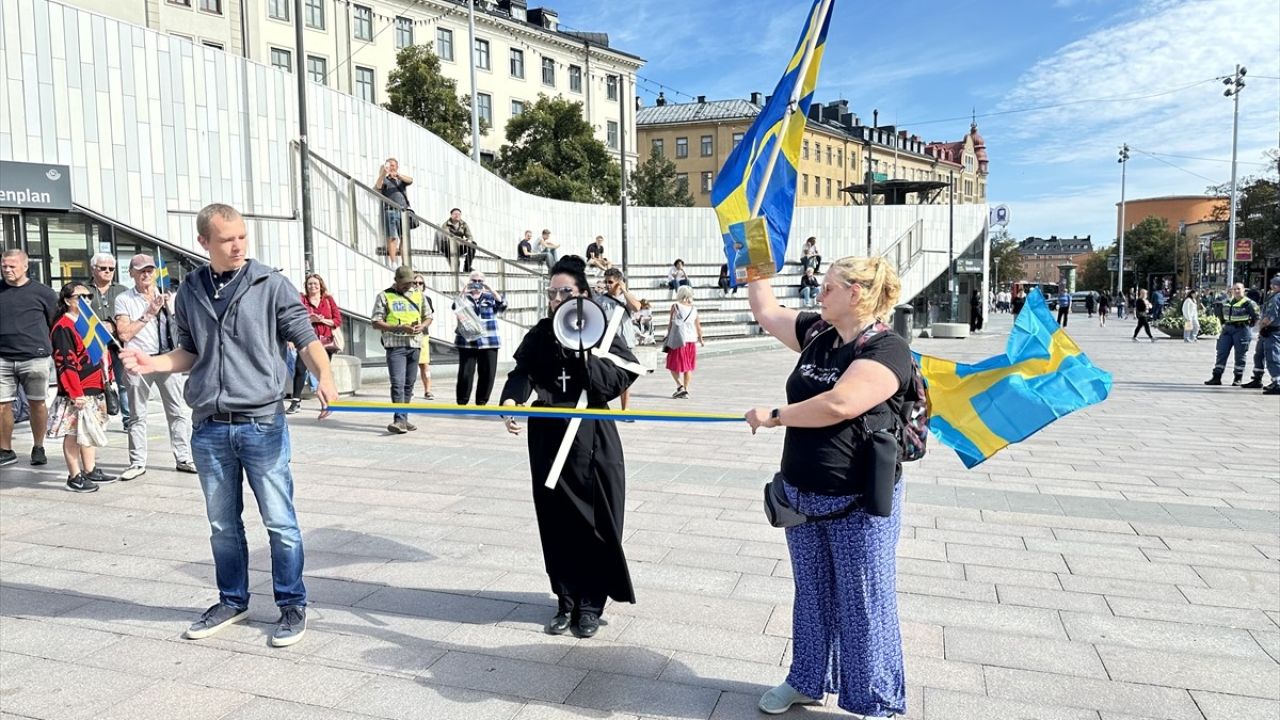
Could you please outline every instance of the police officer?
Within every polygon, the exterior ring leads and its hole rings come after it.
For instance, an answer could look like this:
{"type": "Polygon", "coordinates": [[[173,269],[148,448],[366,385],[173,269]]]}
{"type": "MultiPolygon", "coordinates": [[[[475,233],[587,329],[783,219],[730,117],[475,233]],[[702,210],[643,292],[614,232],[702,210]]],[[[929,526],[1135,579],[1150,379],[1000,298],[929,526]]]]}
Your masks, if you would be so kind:
{"type": "Polygon", "coordinates": [[[1217,355],[1212,377],[1203,384],[1216,386],[1222,384],[1221,378],[1224,372],[1227,358],[1233,347],[1235,350],[1235,361],[1232,384],[1238,386],[1242,384],[1243,375],[1246,365],[1248,348],[1252,337],[1252,328],[1259,318],[1259,309],[1256,303],[1246,297],[1243,283],[1236,283],[1231,289],[1231,296],[1223,305],[1223,327],[1217,342],[1217,355]]]}
{"type": "MultiPolygon", "coordinates": [[[[382,332],[381,341],[384,348],[391,386],[391,400],[393,404],[407,404],[411,401],[423,335],[432,321],[423,290],[414,285],[414,271],[408,266],[400,266],[395,272],[393,285],[377,295],[371,318],[372,327],[382,332]]],[[[391,424],[387,426],[388,433],[403,434],[418,428],[408,420],[407,413],[395,413],[391,424]]]]}
{"type": "Polygon", "coordinates": [[[1254,357],[1253,379],[1241,387],[1255,390],[1262,387],[1265,394],[1280,394],[1280,274],[1270,279],[1270,294],[1262,308],[1257,342],[1254,357]],[[1271,384],[1263,388],[1264,363],[1272,379],[1271,384]]]}

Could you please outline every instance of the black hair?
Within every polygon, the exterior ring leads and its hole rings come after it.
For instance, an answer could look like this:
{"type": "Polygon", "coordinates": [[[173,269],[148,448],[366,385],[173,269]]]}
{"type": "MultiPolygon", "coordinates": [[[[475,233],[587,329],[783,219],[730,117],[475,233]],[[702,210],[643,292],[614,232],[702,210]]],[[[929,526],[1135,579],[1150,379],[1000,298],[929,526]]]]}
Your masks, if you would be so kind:
{"type": "Polygon", "coordinates": [[[570,276],[579,291],[585,293],[590,291],[590,285],[586,276],[586,262],[578,255],[567,255],[560,258],[551,269],[550,276],[562,274],[570,276]]]}
{"type": "Polygon", "coordinates": [[[678,258],[673,262],[673,266],[682,266],[684,265],[684,261],[678,258]]]}
{"type": "Polygon", "coordinates": [[[59,300],[61,309],[65,310],[68,305],[68,301],[73,297],[77,288],[88,288],[85,284],[79,281],[72,280],[63,285],[59,293],[59,300]]]}
{"type": "Polygon", "coordinates": [[[461,212],[460,208],[458,208],[454,207],[456,208],[451,208],[450,213],[451,214],[456,211],[457,212],[461,212]]]}

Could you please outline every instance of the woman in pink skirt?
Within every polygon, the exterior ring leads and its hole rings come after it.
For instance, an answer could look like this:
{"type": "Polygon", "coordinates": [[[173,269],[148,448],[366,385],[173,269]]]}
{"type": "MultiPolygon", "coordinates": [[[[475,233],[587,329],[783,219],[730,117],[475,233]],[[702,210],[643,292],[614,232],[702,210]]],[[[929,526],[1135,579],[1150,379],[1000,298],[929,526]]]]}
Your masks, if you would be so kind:
{"type": "Polygon", "coordinates": [[[688,390],[696,366],[697,348],[698,344],[705,344],[697,308],[693,304],[693,289],[688,286],[680,286],[676,294],[676,301],[671,308],[668,326],[668,335],[665,349],[667,353],[666,366],[678,386],[672,398],[689,398],[688,390]]]}

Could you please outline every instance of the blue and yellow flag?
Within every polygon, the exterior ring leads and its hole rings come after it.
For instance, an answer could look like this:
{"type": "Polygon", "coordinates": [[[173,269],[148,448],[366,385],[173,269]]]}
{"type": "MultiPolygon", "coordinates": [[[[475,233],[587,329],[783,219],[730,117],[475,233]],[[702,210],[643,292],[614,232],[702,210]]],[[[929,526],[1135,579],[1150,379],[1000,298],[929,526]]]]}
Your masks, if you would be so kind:
{"type": "Polygon", "coordinates": [[[1016,320],[1006,346],[1006,353],[975,364],[963,364],[934,357],[917,355],[922,373],[928,384],[931,407],[930,430],[945,444],[956,450],[966,467],[974,467],[1008,445],[1023,440],[1062,416],[1106,399],[1111,387],[1111,375],[1096,367],[1057,323],[1038,288],[1032,290],[1016,320]]]}
{"type": "Polygon", "coordinates": [[[113,341],[110,331],[97,317],[90,303],[84,298],[80,298],[78,302],[79,313],[74,325],[75,330],[85,348],[91,363],[98,364],[102,362],[108,348],[113,341]]]}
{"type": "Polygon", "coordinates": [[[749,279],[747,268],[772,260],[773,269],[763,274],[771,275],[783,267],[794,206],[803,132],[822,60],[833,0],[814,0],[799,40],[784,73],[770,98],[739,144],[730,153],[712,188],[712,205],[717,213],[733,284],[738,286],[749,279]],[[752,207],[763,184],[764,192],[758,215],[765,223],[746,224],[752,217],[752,207]],[[770,176],[765,176],[776,147],[780,150],[770,176]],[[793,95],[799,96],[792,108],[793,95]]]}
{"type": "Polygon", "coordinates": [[[155,259],[156,264],[155,271],[155,281],[156,287],[159,292],[166,293],[170,291],[171,285],[169,272],[168,268],[163,259],[162,254],[157,247],[155,259]]]}

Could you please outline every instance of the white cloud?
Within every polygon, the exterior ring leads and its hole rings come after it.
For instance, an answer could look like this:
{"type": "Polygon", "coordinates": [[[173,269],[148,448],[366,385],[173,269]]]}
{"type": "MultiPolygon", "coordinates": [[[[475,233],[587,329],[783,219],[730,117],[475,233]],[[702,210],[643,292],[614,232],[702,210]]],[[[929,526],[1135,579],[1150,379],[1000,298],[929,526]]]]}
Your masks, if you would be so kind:
{"type": "MultiPolygon", "coordinates": [[[[1025,196],[1012,200],[1020,234],[1091,234],[1107,243],[1114,233],[1120,174],[1115,150],[1122,142],[1149,152],[1215,159],[1230,159],[1232,109],[1219,81],[1184,87],[1233,71],[1237,62],[1248,66],[1250,76],[1280,76],[1280,54],[1277,50],[1276,28],[1280,26],[1280,5],[1271,0],[1153,0],[1134,12],[1053,52],[1026,71],[999,109],[1057,105],[1062,107],[994,118],[983,124],[993,163],[992,192],[1025,196]],[[1154,97],[1117,102],[1076,102],[1095,98],[1150,96],[1177,88],[1186,88],[1154,97]]],[[[1227,163],[1162,157],[1182,170],[1135,151],[1128,166],[1128,197],[1202,193],[1210,180],[1225,183],[1231,170],[1227,163]]],[[[1259,78],[1250,81],[1241,98],[1239,159],[1252,162],[1277,140],[1280,82],[1259,78]]],[[[1241,176],[1263,170],[1255,165],[1240,165],[1241,176]]]]}

